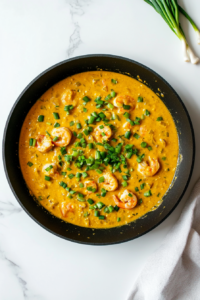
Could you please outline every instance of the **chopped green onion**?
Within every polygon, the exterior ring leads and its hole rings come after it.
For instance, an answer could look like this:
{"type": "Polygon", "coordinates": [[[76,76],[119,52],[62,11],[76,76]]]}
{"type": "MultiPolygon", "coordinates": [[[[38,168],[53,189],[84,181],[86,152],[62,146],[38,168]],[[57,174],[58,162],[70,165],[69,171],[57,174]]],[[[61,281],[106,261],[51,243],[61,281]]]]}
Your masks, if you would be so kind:
{"type": "Polygon", "coordinates": [[[85,172],[82,173],[83,178],[85,178],[89,175],[85,172]]]}
{"type": "Polygon", "coordinates": [[[83,188],[84,186],[83,182],[82,184],[81,182],[79,185],[80,188],[83,188]]]}
{"type": "Polygon", "coordinates": [[[75,175],[71,173],[71,174],[68,175],[68,176],[71,180],[75,175]]]}
{"type": "Polygon", "coordinates": [[[140,186],[141,191],[143,188],[144,190],[145,183],[142,183],[140,186]]]}
{"type": "Polygon", "coordinates": [[[29,167],[33,166],[33,163],[29,161],[27,164],[29,167]]]}
{"type": "Polygon", "coordinates": [[[91,100],[86,96],[84,98],[83,96],[83,101],[87,103],[88,102],[91,100]]]}
{"type": "Polygon", "coordinates": [[[110,103],[109,102],[107,106],[109,109],[113,109],[114,107],[114,105],[110,103]]]}
{"type": "Polygon", "coordinates": [[[148,150],[151,151],[152,149],[151,145],[150,147],[149,145],[148,150]]]}
{"type": "Polygon", "coordinates": [[[104,220],[105,218],[106,217],[102,215],[100,216],[99,217],[100,220],[104,220]]]}
{"type": "Polygon", "coordinates": [[[32,146],[33,144],[33,138],[30,138],[29,141],[29,146],[32,146]]]}
{"type": "Polygon", "coordinates": [[[111,81],[113,84],[117,84],[118,81],[114,79],[111,79],[111,81]]]}
{"type": "Polygon", "coordinates": [[[147,110],[145,110],[145,116],[149,116],[150,114],[151,113],[147,110]]]}
{"type": "Polygon", "coordinates": [[[163,119],[163,117],[158,117],[156,121],[162,121],[163,119]]]}
{"type": "Polygon", "coordinates": [[[48,125],[52,125],[52,123],[48,122],[45,123],[48,125]]]}
{"type": "Polygon", "coordinates": [[[72,126],[75,124],[74,120],[73,122],[72,120],[69,125],[72,126]]]}
{"type": "Polygon", "coordinates": [[[119,216],[117,219],[117,222],[120,222],[121,220],[121,218],[119,216]]]}
{"type": "Polygon", "coordinates": [[[109,205],[108,208],[110,213],[114,211],[114,207],[111,205],[109,205]]]}
{"type": "Polygon", "coordinates": [[[94,214],[95,217],[98,217],[99,215],[99,211],[95,211],[94,214]]]}
{"type": "Polygon", "coordinates": [[[146,197],[150,197],[152,194],[150,189],[149,191],[145,192],[144,195],[146,197]]]}
{"type": "Polygon", "coordinates": [[[125,138],[130,139],[131,133],[130,131],[127,131],[124,135],[125,138]]]}
{"type": "Polygon", "coordinates": [[[114,207],[115,211],[119,211],[120,208],[116,205],[114,207]]]}
{"type": "Polygon", "coordinates": [[[137,102],[143,102],[143,97],[139,96],[137,100],[137,102]]]}
{"type": "Polygon", "coordinates": [[[131,106],[129,105],[127,105],[123,104],[123,108],[126,110],[130,110],[131,106]]]}
{"type": "Polygon", "coordinates": [[[123,181],[122,184],[123,187],[127,187],[128,183],[125,181],[123,181]]]}
{"type": "Polygon", "coordinates": [[[55,142],[59,139],[58,138],[56,135],[53,139],[53,142],[55,142]]]}
{"type": "Polygon", "coordinates": [[[56,128],[60,127],[60,124],[56,122],[54,125],[54,128],[56,128]]]}
{"type": "Polygon", "coordinates": [[[102,177],[99,177],[99,183],[100,183],[104,182],[105,179],[103,175],[102,177]]]}
{"type": "Polygon", "coordinates": [[[130,118],[130,114],[127,112],[126,111],[123,115],[127,118],[130,118]]]}
{"type": "Polygon", "coordinates": [[[45,169],[45,171],[49,172],[53,167],[51,164],[50,166],[45,169]]]}
{"type": "Polygon", "coordinates": [[[141,145],[142,148],[146,148],[147,144],[146,142],[142,142],[141,145]]]}
{"type": "Polygon", "coordinates": [[[45,180],[48,181],[52,180],[51,179],[51,177],[47,176],[45,176],[45,180]]]}
{"type": "Polygon", "coordinates": [[[93,124],[95,120],[95,117],[94,116],[90,116],[89,121],[88,119],[88,124],[93,124]]]}
{"type": "Polygon", "coordinates": [[[115,91],[112,90],[111,93],[111,97],[115,97],[116,95],[115,91]]]}
{"type": "MultiPolygon", "coordinates": [[[[137,187],[135,187],[135,191],[138,192],[139,190],[139,188],[137,187]]],[[[132,197],[132,196],[133,195],[129,196],[132,197]]]]}
{"type": "Polygon", "coordinates": [[[164,162],[167,158],[168,157],[162,157],[162,159],[164,162]]]}
{"type": "Polygon", "coordinates": [[[137,139],[141,138],[140,137],[136,132],[133,136],[137,139]]]}
{"type": "Polygon", "coordinates": [[[90,204],[93,204],[95,202],[90,198],[86,201],[90,204]]]}
{"type": "Polygon", "coordinates": [[[77,123],[76,127],[77,125],[77,129],[81,129],[82,128],[81,123],[77,123]]]}
{"type": "Polygon", "coordinates": [[[55,119],[60,119],[59,114],[57,112],[53,112],[53,115],[55,119]]]}
{"type": "Polygon", "coordinates": [[[44,115],[39,115],[38,118],[38,122],[43,122],[44,120],[44,115]]]}
{"type": "Polygon", "coordinates": [[[89,149],[92,149],[93,147],[93,143],[89,143],[88,145],[89,149]]]}
{"type": "Polygon", "coordinates": [[[105,205],[104,203],[100,202],[96,203],[96,204],[98,208],[98,209],[102,209],[105,205]]]}

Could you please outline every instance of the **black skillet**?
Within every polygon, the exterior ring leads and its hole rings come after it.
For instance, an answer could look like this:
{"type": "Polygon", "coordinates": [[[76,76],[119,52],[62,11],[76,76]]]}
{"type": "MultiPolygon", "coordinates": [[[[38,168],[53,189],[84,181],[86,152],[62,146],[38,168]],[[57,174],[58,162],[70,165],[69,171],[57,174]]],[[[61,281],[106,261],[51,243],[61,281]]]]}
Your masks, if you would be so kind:
{"type": "Polygon", "coordinates": [[[189,115],[181,99],[169,84],[161,77],[153,71],[145,66],[132,60],[111,55],[84,55],[61,62],[45,71],[33,80],[25,89],[18,98],[13,107],[9,115],[5,128],[3,140],[3,159],[6,175],[11,188],[17,200],[31,218],[48,231],[58,236],[71,241],[91,245],[106,245],[119,243],[134,239],[148,232],[157,226],[168,217],[178,204],[183,196],[189,183],[193,169],[195,153],[195,144],[193,128],[189,115]],[[21,128],[27,113],[40,96],[53,85],[59,81],[67,77],[80,72],[99,70],[99,69],[122,73],[137,79],[140,77],[143,81],[147,82],[149,86],[156,94],[160,88],[165,97],[161,99],[165,104],[169,110],[175,122],[177,129],[179,141],[179,155],[180,159],[176,171],[172,187],[167,192],[161,205],[155,210],[146,214],[143,218],[123,226],[109,229],[95,229],[85,228],[66,223],[48,213],[44,208],[36,203],[30,195],[27,188],[19,166],[18,149],[18,142],[21,128]]]}

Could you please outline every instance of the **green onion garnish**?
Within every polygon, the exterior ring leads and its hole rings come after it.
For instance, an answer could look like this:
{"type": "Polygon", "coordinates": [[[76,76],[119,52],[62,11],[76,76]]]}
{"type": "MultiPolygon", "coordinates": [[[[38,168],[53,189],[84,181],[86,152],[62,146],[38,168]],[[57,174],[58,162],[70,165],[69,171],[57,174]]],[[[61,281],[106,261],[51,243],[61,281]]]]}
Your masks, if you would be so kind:
{"type": "Polygon", "coordinates": [[[77,125],[77,129],[81,129],[82,128],[81,123],[77,123],[76,127],[77,125]]]}
{"type": "Polygon", "coordinates": [[[127,187],[128,183],[125,181],[123,181],[122,184],[123,187],[127,187]]]}
{"type": "Polygon", "coordinates": [[[38,122],[43,122],[44,120],[44,115],[39,115],[38,118],[38,122]]]}
{"type": "Polygon", "coordinates": [[[54,128],[56,128],[60,127],[60,124],[56,122],[54,125],[54,128]]]}
{"type": "Polygon", "coordinates": [[[106,217],[102,215],[100,216],[99,217],[100,220],[104,220],[105,218],[106,217]]]}
{"type": "Polygon", "coordinates": [[[143,102],[143,97],[139,96],[137,100],[137,102],[143,102]]]}
{"type": "Polygon", "coordinates": [[[147,144],[146,142],[142,142],[141,145],[142,148],[146,148],[147,144]]]}
{"type": "Polygon", "coordinates": [[[163,119],[163,117],[158,117],[156,121],[162,121],[163,119]]]}
{"type": "Polygon", "coordinates": [[[111,79],[111,81],[113,84],[117,84],[118,81],[114,79],[111,79]]]}
{"type": "Polygon", "coordinates": [[[152,194],[150,189],[149,191],[145,192],[144,195],[146,197],[150,197],[152,194]]]}
{"type": "Polygon", "coordinates": [[[45,176],[45,180],[48,181],[52,180],[51,179],[51,177],[47,176],[45,176]]]}
{"type": "Polygon", "coordinates": [[[33,146],[33,138],[30,138],[29,141],[29,146],[33,146]]]}
{"type": "Polygon", "coordinates": [[[104,180],[104,176],[100,177],[99,178],[99,183],[100,183],[104,182],[105,178],[104,180]]]}
{"type": "MultiPolygon", "coordinates": [[[[135,191],[138,192],[139,190],[139,188],[137,187],[135,187],[135,191]]],[[[132,196],[133,195],[129,196],[132,197],[132,196]]]]}
{"type": "Polygon", "coordinates": [[[150,114],[151,113],[147,110],[145,110],[145,116],[149,116],[150,114]]]}
{"type": "Polygon", "coordinates": [[[89,97],[85,96],[84,98],[83,96],[83,101],[86,102],[86,103],[90,101],[89,97]]]}
{"type": "Polygon", "coordinates": [[[55,119],[60,119],[59,114],[57,112],[53,112],[53,115],[55,119]]]}
{"type": "Polygon", "coordinates": [[[127,131],[124,135],[125,138],[130,139],[131,133],[130,131],[127,131]]]}
{"type": "Polygon", "coordinates": [[[27,164],[29,167],[33,166],[33,163],[32,162],[28,162],[27,164]]]}
{"type": "Polygon", "coordinates": [[[94,214],[95,217],[98,217],[99,215],[99,211],[95,211],[94,214]]]}
{"type": "Polygon", "coordinates": [[[111,91],[111,97],[115,97],[116,95],[115,91],[111,91]]]}
{"type": "Polygon", "coordinates": [[[140,137],[136,132],[133,136],[137,139],[141,138],[140,137]]]}

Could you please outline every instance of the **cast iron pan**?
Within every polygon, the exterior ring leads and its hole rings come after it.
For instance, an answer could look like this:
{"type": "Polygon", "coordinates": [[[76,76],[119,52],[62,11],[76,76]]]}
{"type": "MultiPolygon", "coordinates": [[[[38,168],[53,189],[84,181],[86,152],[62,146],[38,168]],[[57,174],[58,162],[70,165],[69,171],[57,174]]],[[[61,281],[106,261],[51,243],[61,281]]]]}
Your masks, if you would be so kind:
{"type": "Polygon", "coordinates": [[[195,152],[195,145],[193,129],[191,121],[187,111],[179,96],[165,80],[149,68],[129,59],[110,55],[87,55],[66,60],[50,68],[42,73],[29,84],[18,98],[13,107],[8,118],[5,128],[3,142],[3,158],[6,175],[11,188],[16,198],[20,204],[33,220],[50,232],[58,236],[68,240],[80,243],[92,245],[104,245],[120,243],[139,237],[153,229],[166,219],[175,208],[181,199],[189,183],[193,168],[195,152]],[[179,139],[179,155],[181,158],[177,167],[173,185],[165,195],[163,203],[154,211],[150,212],[140,219],[136,221],[123,226],[109,229],[95,229],[85,228],[66,223],[48,213],[44,208],[36,203],[30,195],[27,188],[19,166],[18,149],[18,143],[21,128],[26,115],[31,107],[44,92],[57,82],[67,77],[80,72],[99,70],[99,69],[112,71],[128,75],[136,79],[138,75],[142,80],[147,82],[149,87],[156,93],[160,89],[164,95],[163,101],[171,113],[176,125],[179,139]]]}

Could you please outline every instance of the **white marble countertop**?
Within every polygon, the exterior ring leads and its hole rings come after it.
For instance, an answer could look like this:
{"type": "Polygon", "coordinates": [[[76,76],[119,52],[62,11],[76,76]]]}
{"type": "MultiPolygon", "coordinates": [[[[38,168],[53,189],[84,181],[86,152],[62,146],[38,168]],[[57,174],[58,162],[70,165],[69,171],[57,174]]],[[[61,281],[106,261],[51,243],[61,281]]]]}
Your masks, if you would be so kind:
{"type": "MultiPolygon", "coordinates": [[[[150,67],[166,79],[174,88],[182,98],[192,118],[196,136],[197,155],[194,171],[190,185],[182,201],[170,217],[154,230],[140,238],[124,244],[101,247],[94,247],[76,244],[61,239],[49,233],[39,226],[23,211],[14,197],[9,187],[4,173],[2,161],[0,167],[0,184],[1,188],[0,201],[0,300],[11,300],[33,299],[42,300],[66,299],[75,300],[96,300],[125,299],[128,292],[133,282],[151,253],[158,247],[171,227],[177,219],[194,183],[200,174],[200,140],[199,136],[200,120],[199,114],[200,108],[200,65],[196,66],[182,62],[180,42],[156,13],[143,0],[98,0],[0,0],[0,39],[1,43],[0,52],[1,112],[0,123],[0,129],[1,141],[5,123],[9,112],[15,100],[27,84],[42,71],[54,64],[70,57],[85,54],[100,53],[121,55],[138,61],[150,67]]],[[[181,0],[178,2],[186,7],[195,20],[199,22],[200,0],[185,1],[181,0]]],[[[184,21],[183,26],[196,53],[200,56],[200,48],[197,44],[195,35],[188,23],[184,21]]]]}

